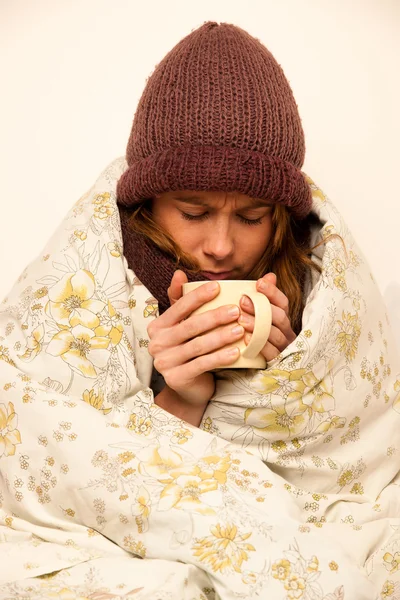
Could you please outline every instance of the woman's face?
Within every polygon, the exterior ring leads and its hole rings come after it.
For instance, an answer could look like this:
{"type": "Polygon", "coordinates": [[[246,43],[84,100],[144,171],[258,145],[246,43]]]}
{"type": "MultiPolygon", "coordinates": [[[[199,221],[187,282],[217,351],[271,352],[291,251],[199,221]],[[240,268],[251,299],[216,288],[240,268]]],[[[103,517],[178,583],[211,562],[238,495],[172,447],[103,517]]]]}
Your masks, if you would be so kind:
{"type": "Polygon", "coordinates": [[[260,200],[253,199],[246,195],[234,192],[204,191],[193,191],[183,190],[160,194],[153,199],[152,210],[154,221],[165,229],[184,252],[190,255],[198,261],[203,275],[209,279],[244,279],[256,265],[264,253],[272,234],[272,206],[260,200]]]}

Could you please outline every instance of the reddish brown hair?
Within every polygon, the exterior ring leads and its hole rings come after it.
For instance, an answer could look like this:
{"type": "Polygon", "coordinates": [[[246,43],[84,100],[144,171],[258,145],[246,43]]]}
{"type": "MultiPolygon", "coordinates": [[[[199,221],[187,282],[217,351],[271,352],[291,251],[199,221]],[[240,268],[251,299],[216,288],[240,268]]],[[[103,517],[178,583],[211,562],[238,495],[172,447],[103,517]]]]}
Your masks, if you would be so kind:
{"type": "MultiPolygon", "coordinates": [[[[319,267],[311,260],[310,235],[310,227],[313,222],[318,222],[318,218],[312,213],[304,220],[298,221],[293,218],[285,206],[275,205],[272,219],[273,231],[272,238],[258,264],[248,275],[248,279],[257,279],[269,272],[275,273],[279,289],[285,294],[289,301],[289,315],[292,327],[296,334],[300,333],[302,314],[304,306],[303,297],[303,289],[307,271],[313,269],[320,272],[319,267]]],[[[176,261],[177,267],[182,267],[195,273],[200,271],[200,266],[194,258],[182,251],[167,231],[152,219],[151,202],[144,202],[133,211],[129,224],[134,231],[144,235],[176,261]]]]}

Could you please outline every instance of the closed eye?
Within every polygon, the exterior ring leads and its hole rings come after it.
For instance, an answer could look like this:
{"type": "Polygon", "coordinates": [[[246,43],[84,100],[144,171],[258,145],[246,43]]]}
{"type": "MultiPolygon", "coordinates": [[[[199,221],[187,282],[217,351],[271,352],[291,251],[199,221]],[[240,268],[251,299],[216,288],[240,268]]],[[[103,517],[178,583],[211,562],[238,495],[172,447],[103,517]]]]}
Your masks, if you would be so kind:
{"type": "MultiPolygon", "coordinates": [[[[209,213],[207,212],[203,213],[199,215],[193,215],[189,213],[181,212],[182,218],[189,221],[203,221],[209,218],[209,213]]],[[[243,223],[250,226],[254,225],[258,225],[262,224],[262,217],[254,219],[250,219],[245,217],[241,215],[237,215],[237,218],[243,223]]]]}

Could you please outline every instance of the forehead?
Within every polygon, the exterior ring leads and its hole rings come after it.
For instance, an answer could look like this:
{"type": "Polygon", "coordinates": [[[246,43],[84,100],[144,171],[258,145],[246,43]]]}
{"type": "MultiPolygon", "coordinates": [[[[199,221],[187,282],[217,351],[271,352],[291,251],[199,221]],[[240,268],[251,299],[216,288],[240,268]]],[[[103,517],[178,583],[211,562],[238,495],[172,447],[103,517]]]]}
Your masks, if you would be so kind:
{"type": "Polygon", "coordinates": [[[254,198],[238,192],[212,191],[201,191],[179,190],[181,191],[169,192],[167,195],[172,199],[177,200],[180,202],[195,205],[221,207],[227,204],[235,206],[244,206],[253,208],[269,206],[269,203],[265,200],[254,198]]]}

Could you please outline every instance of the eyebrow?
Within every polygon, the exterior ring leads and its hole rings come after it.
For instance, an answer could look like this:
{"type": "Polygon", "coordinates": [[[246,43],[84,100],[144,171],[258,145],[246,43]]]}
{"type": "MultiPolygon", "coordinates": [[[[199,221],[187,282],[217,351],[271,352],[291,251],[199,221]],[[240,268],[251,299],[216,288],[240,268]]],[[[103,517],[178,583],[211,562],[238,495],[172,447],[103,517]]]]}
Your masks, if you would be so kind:
{"type": "MultiPolygon", "coordinates": [[[[204,206],[208,206],[207,201],[202,198],[198,196],[191,196],[177,197],[174,198],[178,201],[189,204],[194,204],[204,206]]],[[[272,204],[262,200],[250,198],[251,202],[248,206],[242,207],[242,209],[254,208],[267,207],[272,206],[272,204]]]]}

